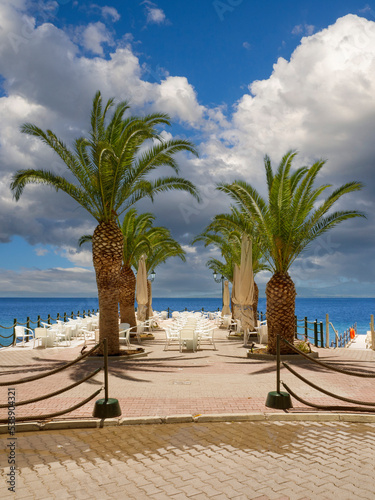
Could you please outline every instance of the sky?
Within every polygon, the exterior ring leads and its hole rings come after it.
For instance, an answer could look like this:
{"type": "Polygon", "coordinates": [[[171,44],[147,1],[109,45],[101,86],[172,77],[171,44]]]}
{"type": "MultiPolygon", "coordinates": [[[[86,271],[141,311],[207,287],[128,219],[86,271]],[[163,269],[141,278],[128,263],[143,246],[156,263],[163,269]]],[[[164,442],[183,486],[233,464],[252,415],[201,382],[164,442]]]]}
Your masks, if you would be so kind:
{"type": "MultiPolygon", "coordinates": [[[[190,244],[215,215],[229,210],[230,200],[215,188],[218,183],[244,179],[266,195],[263,157],[268,153],[275,167],[288,149],[298,150],[294,168],[323,159],[327,161],[316,182],[333,184],[329,192],[352,179],[364,183],[363,190],[342,198],[335,208],[365,211],[367,218],[346,221],[312,243],[289,269],[299,297],[375,297],[375,222],[374,218],[375,166],[375,4],[349,0],[279,1],[232,0],[150,1],[0,0],[0,297],[62,297],[97,296],[90,246],[78,248],[79,237],[93,232],[97,222],[69,197],[46,186],[28,185],[17,203],[9,188],[13,173],[22,168],[45,168],[64,175],[64,166],[44,144],[20,133],[20,126],[27,121],[55,132],[67,144],[87,133],[92,99],[98,89],[105,99],[127,100],[133,114],[167,112],[173,124],[162,132],[164,137],[188,138],[195,143],[200,157],[179,153],[180,175],[194,182],[201,192],[201,204],[181,192],[158,195],[153,203],[144,199],[136,205],[138,212],[151,211],[156,215],[156,224],[166,226],[186,252],[186,263],[174,258],[157,268],[152,294],[157,297],[220,297],[221,288],[206,265],[208,258],[221,256],[214,248],[190,244]]],[[[255,277],[262,297],[271,273],[261,272],[255,277]]]]}

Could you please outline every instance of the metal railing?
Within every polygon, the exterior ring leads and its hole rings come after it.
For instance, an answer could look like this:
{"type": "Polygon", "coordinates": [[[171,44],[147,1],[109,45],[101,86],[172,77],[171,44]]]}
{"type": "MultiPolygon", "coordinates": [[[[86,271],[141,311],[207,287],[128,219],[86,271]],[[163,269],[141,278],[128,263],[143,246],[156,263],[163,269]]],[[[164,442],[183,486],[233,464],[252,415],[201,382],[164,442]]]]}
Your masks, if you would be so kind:
{"type": "Polygon", "coordinates": [[[280,344],[282,342],[299,355],[327,370],[335,371],[345,375],[366,378],[375,378],[375,373],[365,373],[342,369],[316,359],[301,351],[285,339],[278,335],[277,338],[277,372],[276,377],[277,393],[282,394],[287,394],[280,392],[280,383],[291,396],[304,405],[319,409],[337,411],[335,410],[360,411],[375,411],[375,402],[370,402],[348,398],[331,392],[306,379],[305,377],[301,375],[285,361],[281,363],[280,358],[280,344]],[[360,406],[328,405],[321,405],[310,402],[299,396],[285,383],[281,381],[280,374],[281,364],[292,374],[311,387],[322,393],[335,399],[360,406]]]}
{"type": "MultiPolygon", "coordinates": [[[[108,360],[107,339],[103,339],[102,341],[96,344],[93,348],[86,352],[81,354],[78,358],[59,367],[44,373],[20,379],[4,382],[0,382],[0,386],[5,386],[12,387],[16,385],[33,382],[60,372],[72,366],[86,358],[102,347],[103,349],[103,366],[98,368],[88,375],[68,386],[48,394],[38,397],[14,403],[14,406],[18,406],[25,405],[48,399],[63,393],[74,388],[92,378],[102,370],[104,369],[104,387],[106,400],[108,400],[108,360]]],[[[60,411],[42,415],[24,416],[16,417],[16,422],[24,421],[49,419],[69,413],[83,406],[97,396],[102,391],[103,386],[83,400],[71,407],[60,411]]],[[[9,404],[0,404],[0,408],[7,408],[9,404]]],[[[0,423],[7,423],[8,419],[1,418],[0,423]]]]}
{"type": "MultiPolygon", "coordinates": [[[[65,311],[61,316],[58,312],[55,319],[49,313],[46,319],[42,319],[39,314],[36,321],[30,320],[30,316],[26,318],[26,322],[23,323],[18,321],[16,317],[14,320],[12,326],[6,327],[0,325],[0,329],[8,330],[12,330],[11,334],[7,336],[0,335],[0,339],[12,339],[12,343],[3,344],[0,340],[0,347],[8,347],[12,346],[16,344],[16,333],[15,326],[25,326],[26,328],[33,329],[32,325],[36,325],[36,327],[40,327],[42,322],[46,323],[51,324],[51,321],[62,321],[67,322],[69,318],[73,319],[75,315],[76,316],[80,316],[80,312],[79,310],[76,315],[73,310],[69,316],[65,311]]],[[[82,316],[84,319],[87,315],[89,317],[99,311],[99,309],[94,309],[86,311],[83,309],[82,316]]],[[[28,342],[29,341],[29,337],[25,337],[25,341],[28,342]]]]}
{"type": "Polygon", "coordinates": [[[307,342],[312,343],[316,347],[324,347],[323,322],[318,322],[318,320],[312,321],[308,321],[306,317],[299,319],[295,315],[295,338],[300,338],[297,336],[303,336],[303,340],[307,342]],[[302,333],[299,329],[303,329],[302,333]],[[314,333],[311,336],[310,332],[314,333]]]}

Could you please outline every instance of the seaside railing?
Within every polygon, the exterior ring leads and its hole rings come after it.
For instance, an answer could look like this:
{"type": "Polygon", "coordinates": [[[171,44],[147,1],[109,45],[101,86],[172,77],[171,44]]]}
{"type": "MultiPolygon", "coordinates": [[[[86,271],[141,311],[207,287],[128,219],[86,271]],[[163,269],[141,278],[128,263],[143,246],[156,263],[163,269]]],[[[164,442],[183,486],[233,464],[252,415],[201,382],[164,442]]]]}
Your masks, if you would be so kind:
{"type": "Polygon", "coordinates": [[[304,405],[323,410],[336,411],[354,411],[375,412],[375,402],[371,402],[360,400],[350,398],[333,393],[322,387],[310,381],[299,373],[286,362],[281,360],[280,346],[282,342],[297,354],[310,361],[327,370],[334,371],[344,375],[366,378],[375,378],[375,372],[365,372],[360,368],[356,371],[343,369],[318,360],[301,351],[279,335],[277,335],[276,375],[276,391],[268,394],[266,405],[273,408],[286,409],[292,408],[290,396],[291,396],[304,405]],[[280,372],[281,364],[291,373],[310,387],[334,399],[348,403],[351,405],[323,405],[310,402],[297,395],[287,384],[282,381],[280,372]],[[280,392],[281,384],[285,388],[287,392],[280,392]]]}
{"type": "Polygon", "coordinates": [[[54,418],[71,412],[81,407],[96,397],[104,388],[105,398],[97,401],[94,408],[93,417],[106,418],[109,416],[106,410],[109,409],[109,413],[113,412],[112,416],[119,416],[121,411],[117,400],[108,398],[108,354],[107,339],[105,338],[88,351],[84,353],[82,349],[79,357],[59,367],[44,373],[10,381],[0,382],[0,386],[8,386],[15,392],[14,386],[21,384],[33,382],[61,372],[74,365],[91,355],[96,351],[101,349],[103,356],[103,366],[97,368],[89,374],[70,385],[51,393],[30,399],[16,402],[14,397],[10,406],[9,402],[4,404],[0,404],[0,409],[8,409],[8,418],[0,418],[0,423],[8,423],[8,429],[11,428],[15,431],[15,423],[33,420],[42,420],[54,418]],[[104,385],[91,394],[86,398],[73,406],[59,411],[41,415],[23,416],[16,415],[16,407],[30,404],[48,399],[59,395],[74,388],[91,379],[104,369],[104,385]]]}
{"type": "MultiPolygon", "coordinates": [[[[62,321],[67,322],[69,318],[73,319],[75,316],[78,317],[82,314],[79,310],[76,314],[72,311],[69,316],[65,311],[61,316],[58,312],[55,319],[49,313],[46,319],[42,319],[39,314],[36,321],[30,320],[30,316],[26,318],[26,322],[23,323],[18,321],[16,317],[14,320],[12,326],[7,327],[0,325],[0,328],[4,330],[11,330],[11,333],[7,336],[0,334],[0,347],[8,347],[16,344],[16,326],[24,326],[29,329],[33,329],[32,324],[39,328],[43,322],[49,324],[53,321],[62,321]],[[3,343],[2,339],[8,339],[12,342],[3,343]]],[[[98,309],[87,310],[83,310],[82,315],[83,319],[87,316],[89,317],[93,314],[97,313],[98,309]]],[[[25,336],[25,341],[28,342],[29,338],[25,336]]]]}

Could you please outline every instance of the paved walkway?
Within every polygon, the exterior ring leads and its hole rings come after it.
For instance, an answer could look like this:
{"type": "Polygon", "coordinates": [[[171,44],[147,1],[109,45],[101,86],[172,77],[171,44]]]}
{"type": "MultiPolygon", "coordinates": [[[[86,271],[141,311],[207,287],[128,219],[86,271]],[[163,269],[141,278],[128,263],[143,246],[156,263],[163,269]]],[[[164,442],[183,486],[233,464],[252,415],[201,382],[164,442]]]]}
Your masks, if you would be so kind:
{"type": "MultiPolygon", "coordinates": [[[[175,499],[234,498],[279,499],[374,498],[375,419],[371,412],[357,416],[351,412],[315,411],[293,399],[294,408],[287,411],[270,409],[265,406],[267,393],[276,389],[275,362],[249,359],[240,340],[227,340],[225,330],[217,334],[217,351],[206,345],[199,353],[181,352],[175,347],[163,352],[164,334],[156,331],[155,340],[143,342],[148,356],[135,359],[110,358],[109,396],[119,400],[122,411],[122,418],[104,422],[105,428],[89,428],[101,423],[92,418],[93,402],[50,424],[45,424],[43,432],[24,432],[18,427],[16,434],[16,494],[8,493],[6,479],[10,469],[5,466],[0,484],[0,498],[35,499],[136,498],[175,499]],[[77,418],[85,419],[84,428],[60,430],[62,420],[70,428],[77,418]],[[143,420],[150,425],[128,425],[143,420]]],[[[1,381],[8,381],[53,369],[78,355],[79,347],[45,349],[0,351],[1,381]]],[[[375,380],[342,375],[304,360],[290,362],[298,372],[319,385],[349,398],[375,402],[375,380]]],[[[91,358],[67,370],[40,381],[15,386],[17,401],[54,391],[77,380],[103,363],[101,358],[91,358]]],[[[94,379],[50,400],[16,408],[16,415],[41,415],[75,404],[102,386],[103,376],[101,372],[94,379]]],[[[375,351],[362,349],[319,349],[319,358],[337,367],[375,373],[375,351]]],[[[282,368],[282,379],[302,397],[317,404],[339,404],[328,396],[319,393],[282,368]]],[[[1,437],[1,463],[6,466],[10,451],[6,426],[1,437]]],[[[1,402],[7,402],[8,388],[0,387],[1,402]]],[[[6,409],[0,414],[6,418],[6,409]]]]}

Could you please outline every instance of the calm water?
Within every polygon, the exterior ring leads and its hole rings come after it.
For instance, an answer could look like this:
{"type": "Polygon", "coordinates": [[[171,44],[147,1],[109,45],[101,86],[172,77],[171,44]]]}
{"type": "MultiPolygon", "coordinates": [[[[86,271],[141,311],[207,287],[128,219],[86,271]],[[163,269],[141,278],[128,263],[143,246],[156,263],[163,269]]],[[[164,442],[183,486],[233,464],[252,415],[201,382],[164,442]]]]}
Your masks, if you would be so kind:
{"type": "MultiPolygon", "coordinates": [[[[357,321],[358,333],[363,334],[369,329],[370,315],[375,313],[375,298],[296,298],[296,314],[299,319],[306,316],[310,322],[316,319],[325,325],[325,317],[326,313],[336,329],[341,333],[357,321]]],[[[0,325],[4,327],[11,327],[15,318],[20,322],[25,323],[28,315],[32,321],[37,321],[37,315],[41,316],[42,320],[46,320],[49,313],[54,320],[59,312],[61,317],[65,311],[69,316],[73,311],[76,316],[78,311],[82,314],[83,310],[87,311],[98,308],[98,300],[94,298],[0,298],[0,325]]],[[[169,307],[170,311],[177,310],[196,310],[214,311],[221,307],[221,298],[153,298],[153,308],[158,311],[165,310],[169,307]]],[[[259,311],[266,312],[266,298],[259,298],[259,311]]],[[[6,335],[12,331],[0,328],[0,334],[6,335]]],[[[30,326],[35,327],[35,323],[30,326]]]]}

